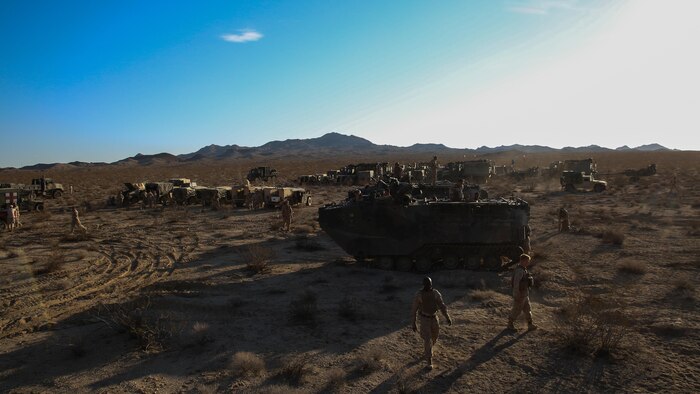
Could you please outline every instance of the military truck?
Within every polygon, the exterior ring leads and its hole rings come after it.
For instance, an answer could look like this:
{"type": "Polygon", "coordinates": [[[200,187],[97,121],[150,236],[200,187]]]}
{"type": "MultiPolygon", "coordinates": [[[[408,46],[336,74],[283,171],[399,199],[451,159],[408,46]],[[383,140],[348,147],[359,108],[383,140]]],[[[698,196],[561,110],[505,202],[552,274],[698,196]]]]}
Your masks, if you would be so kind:
{"type": "Polygon", "coordinates": [[[256,182],[254,181],[261,180],[266,182],[277,177],[277,171],[270,167],[257,167],[251,169],[248,173],[246,178],[251,182],[256,182]]]}
{"type": "Polygon", "coordinates": [[[32,211],[44,211],[44,201],[35,197],[32,192],[22,188],[8,188],[4,187],[0,189],[0,216],[5,219],[4,215],[6,214],[7,204],[16,203],[21,212],[32,211]]]}
{"type": "Polygon", "coordinates": [[[588,159],[565,160],[560,167],[562,172],[567,171],[580,172],[586,175],[595,174],[597,173],[597,163],[591,158],[586,158],[588,159]]]}
{"type": "Polygon", "coordinates": [[[215,201],[220,205],[226,204],[232,202],[233,196],[232,192],[232,188],[227,186],[220,186],[218,187],[200,187],[196,188],[195,193],[197,200],[206,206],[211,206],[215,201]]]}
{"type": "Polygon", "coordinates": [[[563,171],[560,180],[562,190],[569,192],[584,191],[593,191],[598,193],[607,189],[607,183],[606,181],[594,179],[594,175],[583,172],[567,171],[563,171]]]}
{"type": "Polygon", "coordinates": [[[272,208],[279,206],[280,203],[285,200],[289,200],[291,205],[310,204],[309,193],[304,188],[282,187],[262,187],[264,201],[265,207],[272,208]]]}
{"type": "Polygon", "coordinates": [[[30,191],[36,196],[49,197],[54,198],[58,198],[64,193],[64,189],[62,184],[54,182],[52,178],[46,178],[43,177],[39,178],[32,179],[31,184],[25,186],[26,190],[30,191]]]}
{"type": "Polygon", "coordinates": [[[459,162],[451,162],[446,164],[443,169],[438,171],[438,178],[454,182],[460,179],[464,179],[470,183],[485,184],[492,175],[494,164],[492,161],[484,159],[459,162]]]}
{"type": "Polygon", "coordinates": [[[170,183],[175,187],[195,187],[197,186],[196,182],[192,182],[189,178],[172,178],[167,181],[170,183]]]}
{"type": "Polygon", "coordinates": [[[125,205],[130,205],[142,201],[144,197],[145,193],[145,184],[140,182],[125,182],[123,191],[122,189],[123,203],[125,205]]]}
{"type": "Polygon", "coordinates": [[[154,193],[159,204],[167,205],[170,201],[170,195],[174,187],[174,184],[170,182],[149,182],[145,184],[145,191],[148,192],[154,193]]]}
{"type": "Polygon", "coordinates": [[[526,201],[519,199],[492,199],[469,202],[464,201],[452,202],[447,199],[431,200],[415,197],[423,195],[421,187],[411,187],[412,198],[408,200],[373,193],[349,199],[343,202],[327,205],[319,209],[319,222],[322,229],[347,253],[359,260],[369,260],[379,268],[390,270],[428,272],[439,267],[450,269],[501,269],[505,261],[516,261],[527,238],[530,209],[526,201]]]}

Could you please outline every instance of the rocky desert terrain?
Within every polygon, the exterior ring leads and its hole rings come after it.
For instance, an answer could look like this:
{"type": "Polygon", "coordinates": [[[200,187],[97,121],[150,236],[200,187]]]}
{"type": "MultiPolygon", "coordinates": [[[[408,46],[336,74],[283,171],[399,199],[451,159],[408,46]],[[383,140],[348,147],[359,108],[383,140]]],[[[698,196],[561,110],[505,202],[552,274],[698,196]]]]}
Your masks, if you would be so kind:
{"type": "MultiPolygon", "coordinates": [[[[251,211],[225,206],[215,210],[205,207],[114,208],[104,203],[125,182],[187,177],[207,186],[238,183],[249,167],[266,164],[278,168],[280,184],[290,184],[296,176],[331,169],[351,162],[429,160],[431,153],[407,157],[352,154],[325,158],[239,158],[222,161],[135,164],[127,163],[91,167],[65,166],[38,171],[8,169],[0,171],[2,182],[24,182],[43,174],[74,188],[74,193],[47,202],[45,212],[23,213],[21,229],[0,234],[0,392],[84,392],[167,393],[252,392],[270,393],[371,392],[700,392],[700,242],[700,156],[699,152],[607,152],[593,154],[600,172],[612,174],[656,162],[658,174],[633,181],[622,175],[600,176],[610,184],[604,193],[563,193],[556,179],[529,178],[516,182],[509,178],[495,178],[484,186],[492,196],[519,196],[530,203],[535,286],[531,292],[534,318],[540,330],[505,331],[510,304],[510,271],[437,270],[431,274],[436,288],[442,292],[455,324],[442,326],[432,371],[423,367],[421,338],[409,328],[412,296],[421,287],[422,274],[379,270],[369,262],[355,262],[318,227],[318,207],[345,198],[347,186],[312,186],[313,206],[296,208],[292,232],[280,231],[280,210],[251,211]],[[78,206],[88,235],[69,234],[71,206],[78,206]],[[566,206],[575,229],[569,233],[557,232],[557,211],[566,206]],[[670,190],[674,175],[679,190],[670,190]]],[[[516,164],[524,168],[582,154],[519,154],[516,164]]],[[[515,153],[501,152],[487,158],[508,165],[515,153]]]]}

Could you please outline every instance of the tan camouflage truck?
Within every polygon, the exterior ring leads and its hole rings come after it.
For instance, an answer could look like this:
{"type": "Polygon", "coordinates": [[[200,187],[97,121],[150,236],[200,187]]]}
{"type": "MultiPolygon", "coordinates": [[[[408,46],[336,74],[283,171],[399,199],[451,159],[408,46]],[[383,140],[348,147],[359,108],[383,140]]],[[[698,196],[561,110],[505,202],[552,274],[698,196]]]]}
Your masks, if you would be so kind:
{"type": "Polygon", "coordinates": [[[563,171],[560,180],[562,190],[567,192],[586,191],[591,191],[599,193],[607,189],[607,183],[606,181],[594,179],[594,175],[583,172],[567,171],[563,171]]]}
{"type": "Polygon", "coordinates": [[[31,191],[35,196],[47,197],[54,198],[58,198],[64,193],[64,189],[62,184],[54,182],[52,178],[46,178],[43,177],[39,178],[32,179],[31,184],[25,186],[27,190],[31,191]]]}

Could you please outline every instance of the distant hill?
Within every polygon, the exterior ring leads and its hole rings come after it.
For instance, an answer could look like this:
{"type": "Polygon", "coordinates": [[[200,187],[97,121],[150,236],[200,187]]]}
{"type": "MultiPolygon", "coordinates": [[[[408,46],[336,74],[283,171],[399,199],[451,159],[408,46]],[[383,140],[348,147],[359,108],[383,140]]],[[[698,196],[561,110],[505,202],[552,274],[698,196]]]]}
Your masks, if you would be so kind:
{"type": "Polygon", "coordinates": [[[45,170],[63,168],[72,168],[109,165],[134,166],[164,165],[177,163],[221,160],[241,158],[250,159],[258,157],[263,158],[301,157],[320,158],[330,158],[338,155],[361,154],[435,154],[454,153],[487,155],[510,151],[530,153],[570,152],[590,153],[612,151],[656,151],[668,149],[658,144],[650,144],[632,148],[625,145],[614,150],[596,145],[581,147],[567,147],[559,149],[538,145],[523,145],[517,144],[493,147],[482,146],[475,149],[464,149],[447,147],[443,144],[429,143],[419,143],[406,147],[390,145],[377,145],[366,139],[356,136],[332,132],[316,138],[302,139],[289,139],[282,141],[271,141],[258,147],[247,147],[234,144],[221,146],[212,144],[190,153],[175,155],[166,152],[150,155],[140,154],[111,163],[89,163],[76,161],[69,163],[43,163],[22,167],[27,170],[45,170]]]}

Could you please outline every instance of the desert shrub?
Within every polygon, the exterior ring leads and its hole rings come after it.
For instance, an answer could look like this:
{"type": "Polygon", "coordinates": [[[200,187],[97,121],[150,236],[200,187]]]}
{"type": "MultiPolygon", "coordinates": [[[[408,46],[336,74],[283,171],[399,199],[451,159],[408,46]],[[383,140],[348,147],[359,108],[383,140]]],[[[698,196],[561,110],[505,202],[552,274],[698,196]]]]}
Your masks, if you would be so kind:
{"type": "Polygon", "coordinates": [[[539,289],[543,288],[546,283],[551,282],[553,276],[551,271],[543,269],[538,266],[538,267],[532,270],[532,274],[534,278],[534,288],[539,289]]]}
{"type": "Polygon", "coordinates": [[[259,245],[251,245],[243,252],[243,256],[247,263],[247,269],[253,272],[253,274],[261,274],[271,272],[271,267],[269,266],[269,262],[273,257],[273,253],[271,249],[265,248],[259,245]]]}
{"type": "Polygon", "coordinates": [[[42,267],[34,269],[34,275],[43,275],[54,272],[59,271],[63,266],[66,262],[66,256],[64,251],[56,243],[52,247],[51,251],[44,264],[42,267]]]}
{"type": "Polygon", "coordinates": [[[138,340],[141,349],[147,352],[158,352],[166,349],[170,346],[175,333],[172,327],[168,325],[169,317],[164,315],[154,317],[150,309],[150,299],[143,299],[122,304],[107,305],[103,304],[100,305],[98,318],[117,331],[126,332],[132,337],[138,340]]]}
{"type": "Polygon", "coordinates": [[[639,275],[645,274],[647,271],[647,265],[643,261],[637,260],[624,260],[619,262],[617,266],[617,270],[622,273],[632,274],[639,275]]]}
{"type": "Polygon", "coordinates": [[[310,365],[311,356],[304,355],[287,361],[280,370],[278,375],[288,383],[295,386],[299,386],[303,384],[306,376],[312,371],[310,365]]]}
{"type": "Polygon", "coordinates": [[[339,303],[338,306],[338,315],[342,318],[353,322],[357,321],[360,316],[358,309],[358,303],[356,299],[345,296],[339,303]]]}
{"type": "Polygon", "coordinates": [[[183,346],[194,346],[199,347],[203,346],[208,343],[213,341],[213,338],[209,334],[210,325],[204,322],[195,322],[192,326],[187,332],[187,336],[183,340],[183,346]]]}
{"type": "Polygon", "coordinates": [[[317,294],[310,290],[306,290],[305,292],[290,302],[290,318],[293,322],[302,324],[315,325],[317,322],[318,309],[317,302],[317,294]]]}
{"type": "Polygon", "coordinates": [[[579,296],[572,299],[561,311],[562,316],[558,323],[556,332],[561,343],[567,348],[584,355],[608,356],[619,348],[622,342],[631,331],[629,321],[619,305],[610,301],[606,302],[602,298],[594,296],[579,296]]]}
{"type": "Polygon", "coordinates": [[[230,365],[230,367],[234,375],[239,377],[256,376],[264,374],[266,369],[264,360],[256,354],[249,352],[238,352],[233,355],[230,365]]]}
{"type": "Polygon", "coordinates": [[[327,383],[325,387],[324,391],[328,392],[332,392],[338,390],[345,384],[347,377],[345,371],[339,368],[334,368],[329,371],[327,375],[327,383]]]}
{"type": "Polygon", "coordinates": [[[622,245],[625,239],[625,235],[622,231],[613,229],[608,229],[603,231],[600,235],[604,243],[616,245],[622,245]]]}
{"type": "Polygon", "coordinates": [[[419,392],[418,389],[418,384],[414,376],[413,376],[404,372],[398,375],[395,386],[395,391],[399,394],[411,394],[419,392]]]}
{"type": "Polygon", "coordinates": [[[492,290],[475,289],[470,292],[470,296],[471,300],[476,301],[488,301],[494,299],[497,295],[498,293],[492,290]]]}
{"type": "Polygon", "coordinates": [[[366,374],[372,373],[382,369],[387,363],[387,354],[385,349],[380,347],[374,347],[362,355],[357,359],[357,365],[356,370],[361,373],[366,374]]]}

